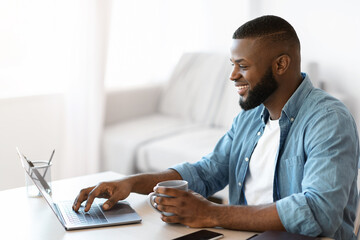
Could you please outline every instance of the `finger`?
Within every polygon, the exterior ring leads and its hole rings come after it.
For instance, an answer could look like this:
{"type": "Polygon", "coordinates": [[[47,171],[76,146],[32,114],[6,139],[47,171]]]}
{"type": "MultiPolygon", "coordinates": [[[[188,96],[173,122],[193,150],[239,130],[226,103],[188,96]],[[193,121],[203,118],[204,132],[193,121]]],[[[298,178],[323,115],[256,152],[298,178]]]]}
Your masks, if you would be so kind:
{"type": "Polygon", "coordinates": [[[176,215],[170,216],[166,216],[162,214],[161,217],[162,221],[166,222],[167,223],[181,223],[181,220],[182,218],[176,215]]]}
{"type": "Polygon", "coordinates": [[[172,206],[160,205],[158,203],[157,208],[158,210],[162,212],[172,213],[178,216],[181,216],[181,214],[179,214],[179,211],[177,207],[172,206]]]}
{"type": "Polygon", "coordinates": [[[108,210],[112,208],[118,201],[119,200],[115,195],[111,197],[103,204],[102,208],[105,210],[108,210]]]}
{"type": "Polygon", "coordinates": [[[84,211],[87,212],[89,211],[94,200],[100,193],[101,192],[99,188],[100,187],[95,187],[88,195],[87,201],[85,207],[84,211]]]}
{"type": "Polygon", "coordinates": [[[72,208],[75,212],[79,212],[78,211],[81,205],[82,201],[79,200],[79,196],[77,196],[73,204],[72,208]]]}
{"type": "Polygon", "coordinates": [[[85,201],[86,200],[87,200],[89,192],[90,192],[95,188],[93,187],[88,187],[90,188],[83,189],[80,191],[74,202],[73,206],[73,210],[77,212],[78,212],[79,209],[81,205],[81,203],[85,201]]]}
{"type": "Polygon", "coordinates": [[[157,196],[156,198],[155,196],[154,202],[158,204],[159,205],[167,205],[176,206],[176,202],[179,200],[173,197],[163,197],[157,196]]]}
{"type": "Polygon", "coordinates": [[[159,187],[157,189],[156,187],[156,192],[160,194],[163,194],[174,197],[179,197],[187,193],[187,191],[182,190],[173,188],[159,187]]]}

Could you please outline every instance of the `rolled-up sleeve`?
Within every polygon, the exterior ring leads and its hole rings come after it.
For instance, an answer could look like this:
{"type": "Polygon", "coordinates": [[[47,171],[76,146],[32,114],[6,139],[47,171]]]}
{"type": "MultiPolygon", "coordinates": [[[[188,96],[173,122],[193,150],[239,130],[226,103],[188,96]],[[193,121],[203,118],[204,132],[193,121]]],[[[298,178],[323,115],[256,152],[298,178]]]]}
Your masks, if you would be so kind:
{"type": "Polygon", "coordinates": [[[194,191],[206,197],[210,196],[216,192],[224,188],[228,184],[229,178],[229,160],[233,139],[234,130],[236,127],[236,118],[230,130],[219,140],[214,149],[213,152],[205,156],[199,161],[193,164],[187,163],[183,163],[176,165],[170,168],[177,171],[181,175],[183,179],[189,181],[189,188],[194,191]]]}
{"type": "MultiPolygon", "coordinates": [[[[302,192],[293,194],[277,201],[276,206],[280,219],[287,231],[312,236],[316,236],[321,235],[334,237],[341,224],[346,228],[352,228],[351,223],[344,222],[344,218],[355,218],[355,216],[344,216],[344,208],[352,208],[354,204],[347,204],[350,202],[356,202],[357,196],[355,189],[358,163],[359,159],[359,146],[356,127],[351,117],[345,112],[339,111],[325,110],[328,112],[322,116],[309,123],[306,130],[304,140],[306,160],[304,166],[303,178],[301,184],[302,192]]],[[[355,209],[349,209],[349,212],[355,212],[355,209]]]]}

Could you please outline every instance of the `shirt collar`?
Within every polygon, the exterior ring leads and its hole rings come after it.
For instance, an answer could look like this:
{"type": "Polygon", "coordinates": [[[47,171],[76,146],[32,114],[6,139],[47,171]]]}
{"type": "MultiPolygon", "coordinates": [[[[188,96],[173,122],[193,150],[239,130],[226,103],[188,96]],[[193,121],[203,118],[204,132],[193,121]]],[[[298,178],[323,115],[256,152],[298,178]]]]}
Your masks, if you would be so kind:
{"type": "Polygon", "coordinates": [[[282,113],[292,122],[295,120],[298,113],[305,99],[312,90],[314,88],[307,74],[303,73],[301,73],[303,78],[302,82],[287,102],[283,108],[282,113]]]}
{"type": "MultiPolygon", "coordinates": [[[[291,123],[295,120],[298,113],[302,105],[304,100],[308,95],[313,88],[314,88],[310,80],[310,79],[306,73],[301,73],[303,80],[299,86],[287,102],[283,108],[281,118],[287,117],[291,123]]],[[[265,105],[260,105],[263,109],[261,113],[261,118],[264,123],[266,123],[268,118],[269,118],[269,114],[268,110],[263,106],[265,105]]]]}

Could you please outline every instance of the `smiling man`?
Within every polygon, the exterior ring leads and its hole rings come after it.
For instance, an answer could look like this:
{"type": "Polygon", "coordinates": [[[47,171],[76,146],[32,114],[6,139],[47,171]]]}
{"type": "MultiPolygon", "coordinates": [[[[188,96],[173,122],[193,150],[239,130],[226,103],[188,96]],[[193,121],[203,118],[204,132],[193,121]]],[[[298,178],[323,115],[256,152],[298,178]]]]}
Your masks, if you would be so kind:
{"type": "Polygon", "coordinates": [[[355,239],[353,228],[358,193],[356,184],[359,155],[359,146],[357,128],[351,115],[343,104],[323,91],[312,86],[308,75],[301,73],[300,43],[296,33],[292,26],[282,18],[274,16],[262,16],[246,23],[235,31],[231,48],[231,62],[234,66],[230,78],[234,83],[240,97],[240,105],[243,110],[234,120],[232,127],[219,141],[212,152],[194,164],[184,163],[160,173],[134,175],[117,181],[104,183],[82,190],[74,202],[74,211],[78,210],[81,202],[87,200],[85,211],[88,211],[95,197],[110,198],[104,205],[105,209],[111,208],[117,201],[126,198],[130,192],[149,194],[158,182],[173,179],[186,179],[194,193],[175,189],[156,188],[156,192],[172,196],[174,198],[156,197],[157,208],[161,211],[174,213],[173,217],[162,215],[162,220],[169,223],[179,223],[192,227],[220,227],[232,229],[253,231],[282,230],[312,236],[325,236],[337,239],[355,239]],[[214,204],[204,198],[224,188],[229,185],[229,205],[214,204]]]}

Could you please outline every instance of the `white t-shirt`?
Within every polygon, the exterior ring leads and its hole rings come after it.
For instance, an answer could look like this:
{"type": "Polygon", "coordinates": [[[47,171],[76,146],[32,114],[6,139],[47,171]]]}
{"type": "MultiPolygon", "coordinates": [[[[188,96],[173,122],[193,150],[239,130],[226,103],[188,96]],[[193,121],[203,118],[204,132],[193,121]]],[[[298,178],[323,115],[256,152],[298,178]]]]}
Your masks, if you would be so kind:
{"type": "Polygon", "coordinates": [[[273,186],[275,167],[275,159],[276,159],[280,141],[280,133],[279,120],[271,120],[269,119],[265,127],[263,134],[259,140],[250,159],[248,173],[246,177],[244,189],[245,193],[245,197],[248,205],[257,205],[262,204],[269,203],[273,202],[273,186]]]}

